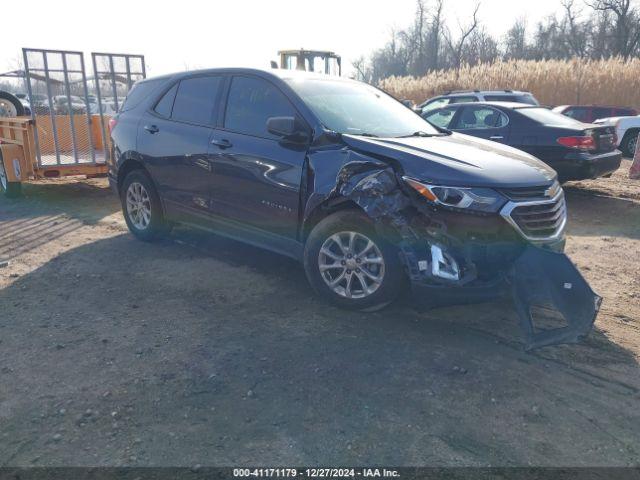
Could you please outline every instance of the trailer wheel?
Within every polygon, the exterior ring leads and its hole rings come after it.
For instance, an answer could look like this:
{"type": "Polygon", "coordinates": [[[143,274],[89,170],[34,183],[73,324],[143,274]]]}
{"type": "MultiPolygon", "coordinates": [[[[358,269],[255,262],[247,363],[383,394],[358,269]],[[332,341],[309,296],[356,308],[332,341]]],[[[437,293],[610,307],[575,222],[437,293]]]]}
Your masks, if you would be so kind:
{"type": "Polygon", "coordinates": [[[1,150],[0,152],[0,193],[6,197],[11,198],[15,198],[21,196],[21,182],[9,182],[5,168],[1,150]]]}
{"type": "Polygon", "coordinates": [[[25,114],[24,106],[17,97],[9,93],[4,91],[0,91],[0,117],[13,117],[24,116],[25,114]]]}

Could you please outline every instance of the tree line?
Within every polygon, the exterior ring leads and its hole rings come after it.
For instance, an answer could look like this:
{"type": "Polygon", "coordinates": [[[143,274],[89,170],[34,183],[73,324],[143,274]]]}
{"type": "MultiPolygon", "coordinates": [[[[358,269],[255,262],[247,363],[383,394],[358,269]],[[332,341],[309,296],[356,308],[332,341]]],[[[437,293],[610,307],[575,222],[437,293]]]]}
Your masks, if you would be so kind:
{"type": "Polygon", "coordinates": [[[640,7],[637,0],[561,0],[562,12],[551,14],[531,27],[524,18],[517,18],[503,37],[497,38],[489,34],[479,18],[481,4],[477,3],[466,20],[451,28],[444,14],[445,0],[417,0],[415,19],[412,25],[405,29],[392,31],[389,39],[384,46],[367,57],[363,56],[352,62],[357,78],[373,83],[391,76],[420,76],[443,69],[458,69],[463,65],[473,65],[511,59],[538,60],[578,58],[595,60],[617,57],[627,59],[640,56],[640,7]]]}

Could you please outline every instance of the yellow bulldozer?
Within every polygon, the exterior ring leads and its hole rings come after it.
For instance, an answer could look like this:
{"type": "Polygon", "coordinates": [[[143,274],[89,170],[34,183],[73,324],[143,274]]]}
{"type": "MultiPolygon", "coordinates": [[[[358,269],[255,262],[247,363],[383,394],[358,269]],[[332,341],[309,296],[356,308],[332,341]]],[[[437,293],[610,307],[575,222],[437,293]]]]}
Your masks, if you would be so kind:
{"type": "Polygon", "coordinates": [[[332,51],[312,50],[298,49],[300,50],[282,50],[278,52],[279,60],[279,65],[274,61],[270,62],[273,68],[277,68],[322,73],[330,75],[341,75],[341,57],[332,51]]]}

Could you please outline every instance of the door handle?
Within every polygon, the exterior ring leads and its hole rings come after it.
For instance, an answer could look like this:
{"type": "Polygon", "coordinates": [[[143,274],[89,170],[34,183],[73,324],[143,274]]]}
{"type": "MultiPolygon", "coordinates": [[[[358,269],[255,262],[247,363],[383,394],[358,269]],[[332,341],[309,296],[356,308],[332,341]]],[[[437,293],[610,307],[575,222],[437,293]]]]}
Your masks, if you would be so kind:
{"type": "Polygon", "coordinates": [[[231,148],[232,144],[229,140],[225,139],[211,139],[211,144],[215,145],[222,149],[231,148]]]}
{"type": "Polygon", "coordinates": [[[489,139],[492,140],[500,140],[504,139],[504,136],[500,135],[496,135],[494,136],[490,136],[489,139]]]}
{"type": "Polygon", "coordinates": [[[152,134],[158,133],[159,132],[159,128],[155,125],[147,125],[143,127],[146,131],[152,134]]]}

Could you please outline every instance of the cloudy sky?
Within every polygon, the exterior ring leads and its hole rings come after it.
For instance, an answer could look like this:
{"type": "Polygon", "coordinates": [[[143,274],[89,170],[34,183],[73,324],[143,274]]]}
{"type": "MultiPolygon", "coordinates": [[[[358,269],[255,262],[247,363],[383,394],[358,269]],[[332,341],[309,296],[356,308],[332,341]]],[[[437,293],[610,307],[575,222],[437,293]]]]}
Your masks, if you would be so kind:
{"type": "MultiPolygon", "coordinates": [[[[182,0],[178,1],[112,0],[106,2],[71,0],[30,0],[26,11],[7,18],[2,23],[0,49],[0,71],[14,68],[22,47],[42,48],[123,53],[143,53],[146,57],[149,76],[188,69],[224,66],[268,67],[270,60],[275,60],[278,49],[309,48],[333,50],[342,55],[344,65],[350,65],[350,61],[383,45],[392,28],[402,28],[410,24],[415,12],[415,0],[222,0],[182,0]]],[[[490,33],[501,36],[516,17],[525,17],[530,25],[550,14],[560,12],[560,0],[539,0],[532,2],[493,0],[481,0],[480,18],[490,33]]],[[[445,0],[446,17],[452,29],[468,20],[476,0],[445,0]]]]}

